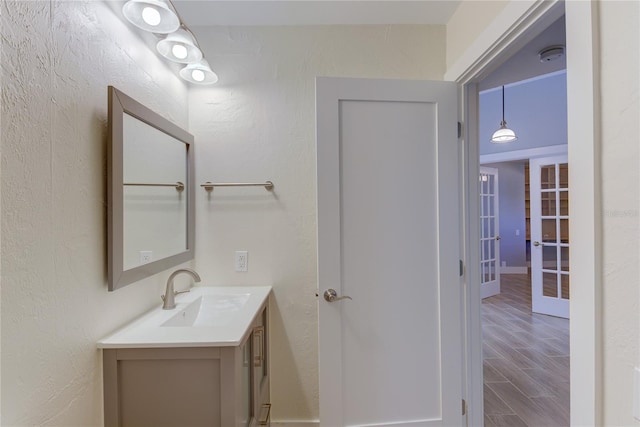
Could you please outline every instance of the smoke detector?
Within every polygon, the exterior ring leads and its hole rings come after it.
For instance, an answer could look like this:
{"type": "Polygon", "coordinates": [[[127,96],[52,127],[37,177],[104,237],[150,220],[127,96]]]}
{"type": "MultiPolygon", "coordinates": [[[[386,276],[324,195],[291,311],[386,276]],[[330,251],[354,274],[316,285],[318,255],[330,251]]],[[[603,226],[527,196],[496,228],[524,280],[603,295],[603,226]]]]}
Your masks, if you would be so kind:
{"type": "Polygon", "coordinates": [[[539,52],[539,56],[540,62],[546,63],[554,61],[563,57],[565,52],[565,47],[562,45],[553,45],[555,46],[550,46],[543,49],[539,52]]]}

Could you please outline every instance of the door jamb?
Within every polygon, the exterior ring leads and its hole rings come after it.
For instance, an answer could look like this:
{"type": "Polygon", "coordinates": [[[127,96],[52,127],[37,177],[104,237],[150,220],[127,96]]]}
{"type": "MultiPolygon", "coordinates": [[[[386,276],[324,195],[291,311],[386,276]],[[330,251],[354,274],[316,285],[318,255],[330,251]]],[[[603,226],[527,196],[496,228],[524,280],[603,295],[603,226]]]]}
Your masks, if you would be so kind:
{"type": "Polygon", "coordinates": [[[570,260],[570,270],[574,272],[573,283],[580,283],[580,287],[572,289],[570,335],[571,425],[602,425],[602,373],[601,288],[602,266],[600,249],[602,241],[600,203],[601,199],[600,170],[597,160],[600,132],[599,118],[598,41],[598,8],[595,2],[536,1],[525,2],[512,1],[477,40],[445,74],[445,80],[454,80],[460,85],[461,117],[464,124],[464,140],[460,152],[463,219],[464,232],[462,236],[466,269],[463,306],[465,331],[465,369],[468,425],[483,426],[482,334],[480,321],[481,303],[479,287],[479,249],[475,243],[479,241],[479,198],[477,190],[477,177],[479,173],[478,114],[478,82],[492,71],[506,58],[521,48],[534,30],[544,28],[564,13],[566,21],[566,43],[572,54],[567,58],[568,146],[570,169],[570,180],[574,188],[571,198],[571,209],[580,212],[579,219],[570,223],[570,234],[575,237],[575,249],[570,260]]]}

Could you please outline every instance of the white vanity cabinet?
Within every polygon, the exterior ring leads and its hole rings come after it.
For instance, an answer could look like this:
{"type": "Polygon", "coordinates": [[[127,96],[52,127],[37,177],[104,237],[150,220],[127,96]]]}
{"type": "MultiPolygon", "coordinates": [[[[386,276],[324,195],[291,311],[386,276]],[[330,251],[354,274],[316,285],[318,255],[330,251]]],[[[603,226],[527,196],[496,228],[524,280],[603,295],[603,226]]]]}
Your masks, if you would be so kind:
{"type": "Polygon", "coordinates": [[[103,346],[104,403],[104,427],[249,427],[270,425],[269,350],[268,298],[264,299],[236,345],[218,345],[133,348],[108,348],[103,346]]]}

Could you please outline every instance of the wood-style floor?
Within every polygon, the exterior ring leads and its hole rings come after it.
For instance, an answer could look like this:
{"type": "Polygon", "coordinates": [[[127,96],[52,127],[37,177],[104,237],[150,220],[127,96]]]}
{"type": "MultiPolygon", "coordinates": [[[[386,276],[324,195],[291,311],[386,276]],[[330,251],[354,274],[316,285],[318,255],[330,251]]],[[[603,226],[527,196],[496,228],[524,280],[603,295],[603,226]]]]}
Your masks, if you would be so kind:
{"type": "Polygon", "coordinates": [[[501,275],[501,294],[483,300],[482,315],[484,369],[484,418],[486,427],[531,427],[545,426],[554,427],[569,426],[569,320],[531,313],[531,302],[530,275],[501,275]]]}

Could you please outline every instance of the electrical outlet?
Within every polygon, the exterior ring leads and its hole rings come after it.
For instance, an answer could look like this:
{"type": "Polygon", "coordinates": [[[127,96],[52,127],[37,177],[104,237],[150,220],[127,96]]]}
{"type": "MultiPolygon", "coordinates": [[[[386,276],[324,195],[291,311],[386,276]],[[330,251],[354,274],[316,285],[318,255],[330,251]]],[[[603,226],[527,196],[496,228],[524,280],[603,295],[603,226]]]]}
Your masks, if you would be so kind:
{"type": "Polygon", "coordinates": [[[236,251],[235,254],[235,271],[238,272],[248,272],[248,251],[236,251]]]}
{"type": "Polygon", "coordinates": [[[153,259],[153,251],[140,251],[139,253],[140,259],[139,257],[140,264],[145,264],[151,262],[153,259]]]}
{"type": "Polygon", "coordinates": [[[515,230],[515,235],[518,236],[520,235],[520,230],[518,229],[515,230]]]}

